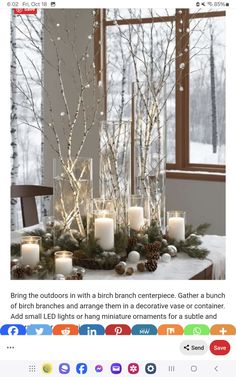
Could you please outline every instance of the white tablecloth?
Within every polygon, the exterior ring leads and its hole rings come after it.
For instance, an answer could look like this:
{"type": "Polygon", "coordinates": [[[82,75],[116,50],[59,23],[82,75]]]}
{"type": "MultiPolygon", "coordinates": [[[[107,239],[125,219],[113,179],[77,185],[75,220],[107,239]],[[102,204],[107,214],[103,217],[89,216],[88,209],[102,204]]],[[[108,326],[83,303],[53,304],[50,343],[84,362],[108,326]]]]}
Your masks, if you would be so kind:
{"type": "MultiPolygon", "coordinates": [[[[136,273],[132,275],[132,280],[188,280],[202,271],[213,263],[213,279],[220,280],[225,279],[225,237],[212,235],[207,235],[202,237],[203,243],[202,245],[210,251],[206,259],[202,260],[190,257],[184,253],[178,253],[177,257],[172,258],[170,263],[164,263],[161,260],[156,271],[152,273],[148,272],[140,273],[136,273]]],[[[105,279],[109,280],[118,279],[125,279],[129,280],[130,276],[120,276],[114,271],[91,271],[87,270],[86,275],[86,279],[93,280],[105,279]]]]}
{"type": "Polygon", "coordinates": [[[226,239],[224,236],[210,235],[204,235],[206,236],[202,237],[202,242],[203,240],[202,246],[207,248],[210,252],[207,258],[212,261],[213,265],[213,279],[220,280],[224,280],[225,278],[226,260],[226,239]]]}
{"type": "MultiPolygon", "coordinates": [[[[213,264],[213,279],[217,280],[221,280],[225,279],[225,236],[210,235],[206,235],[201,238],[203,242],[202,246],[207,248],[210,252],[206,259],[202,260],[190,257],[184,253],[178,253],[177,257],[172,258],[170,263],[165,263],[160,260],[160,262],[156,271],[151,273],[150,272],[136,273],[131,276],[118,275],[114,270],[105,271],[103,270],[87,270],[84,279],[91,280],[112,280],[116,279],[137,280],[188,280],[213,264]]],[[[21,237],[26,230],[29,231],[35,229],[36,226],[12,232],[11,237],[12,242],[19,242],[21,237]]],[[[129,262],[126,266],[133,266],[129,262]]]]}

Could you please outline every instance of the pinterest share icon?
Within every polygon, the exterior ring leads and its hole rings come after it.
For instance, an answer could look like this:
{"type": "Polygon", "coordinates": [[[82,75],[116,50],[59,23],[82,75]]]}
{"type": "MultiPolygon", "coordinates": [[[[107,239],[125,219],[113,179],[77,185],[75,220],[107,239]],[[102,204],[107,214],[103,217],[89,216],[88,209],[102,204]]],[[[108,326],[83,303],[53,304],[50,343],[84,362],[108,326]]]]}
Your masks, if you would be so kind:
{"type": "Polygon", "coordinates": [[[129,326],[121,324],[122,325],[109,325],[106,329],[106,335],[129,335],[131,334],[131,330],[129,326]]]}
{"type": "Polygon", "coordinates": [[[121,327],[116,327],[114,330],[115,334],[117,335],[121,335],[123,330],[122,329],[121,327]]]}

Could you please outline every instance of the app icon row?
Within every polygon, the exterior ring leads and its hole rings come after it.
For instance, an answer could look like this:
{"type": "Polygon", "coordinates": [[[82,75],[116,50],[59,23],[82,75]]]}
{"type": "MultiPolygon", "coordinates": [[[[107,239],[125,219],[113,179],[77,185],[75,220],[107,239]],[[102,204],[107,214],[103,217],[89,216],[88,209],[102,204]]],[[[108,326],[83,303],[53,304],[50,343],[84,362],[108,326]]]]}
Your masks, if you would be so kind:
{"type": "MultiPolygon", "coordinates": [[[[78,363],[74,368],[68,363],[63,363],[59,364],[58,368],[58,372],[63,375],[69,374],[75,372],[79,375],[83,375],[89,373],[93,371],[99,374],[103,372],[107,373],[110,372],[115,375],[121,374],[123,372],[127,372],[132,375],[137,374],[143,369],[148,374],[155,374],[157,370],[157,365],[154,363],[147,363],[143,366],[135,362],[129,363],[128,366],[124,366],[120,363],[116,362],[115,363],[111,363],[108,370],[101,364],[98,364],[92,367],[85,363],[78,363]]],[[[44,363],[41,368],[41,372],[44,374],[52,374],[55,368],[54,368],[53,364],[49,363],[44,363]]]]}
{"type": "Polygon", "coordinates": [[[105,327],[99,324],[86,324],[79,326],[72,324],[58,324],[54,326],[43,324],[34,324],[26,326],[19,324],[5,324],[0,329],[0,335],[10,335],[14,336],[19,335],[34,335],[38,336],[45,335],[84,335],[88,336],[93,335],[99,336],[100,335],[139,335],[143,336],[160,335],[174,336],[175,335],[192,335],[196,336],[209,335],[220,335],[225,336],[232,335],[236,335],[236,327],[230,324],[223,324],[213,325],[212,327],[202,324],[191,324],[184,327],[176,324],[170,324],[160,325],[159,327],[149,324],[138,324],[131,327],[125,324],[112,324],[105,327]]]}

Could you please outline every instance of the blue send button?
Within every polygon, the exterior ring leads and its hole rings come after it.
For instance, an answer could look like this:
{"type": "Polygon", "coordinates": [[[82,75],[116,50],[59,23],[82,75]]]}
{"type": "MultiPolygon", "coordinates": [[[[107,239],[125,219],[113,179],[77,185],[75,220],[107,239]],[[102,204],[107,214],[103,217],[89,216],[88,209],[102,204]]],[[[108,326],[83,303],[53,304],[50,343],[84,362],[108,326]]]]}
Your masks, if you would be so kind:
{"type": "Polygon", "coordinates": [[[142,324],[133,326],[132,331],[132,335],[144,335],[148,336],[149,335],[157,335],[157,328],[153,325],[140,325],[142,324]]]}
{"type": "Polygon", "coordinates": [[[52,335],[52,327],[49,325],[40,324],[38,325],[29,325],[27,328],[27,335],[34,335],[38,336],[45,335],[52,335]]]}
{"type": "Polygon", "coordinates": [[[1,335],[8,335],[13,336],[22,335],[26,335],[26,330],[25,326],[17,324],[6,324],[8,325],[3,325],[1,329],[1,335]]]}
{"type": "Polygon", "coordinates": [[[102,325],[98,325],[88,324],[90,325],[84,324],[86,325],[82,325],[79,329],[79,334],[82,335],[103,335],[105,334],[105,330],[103,326],[102,325]]]}

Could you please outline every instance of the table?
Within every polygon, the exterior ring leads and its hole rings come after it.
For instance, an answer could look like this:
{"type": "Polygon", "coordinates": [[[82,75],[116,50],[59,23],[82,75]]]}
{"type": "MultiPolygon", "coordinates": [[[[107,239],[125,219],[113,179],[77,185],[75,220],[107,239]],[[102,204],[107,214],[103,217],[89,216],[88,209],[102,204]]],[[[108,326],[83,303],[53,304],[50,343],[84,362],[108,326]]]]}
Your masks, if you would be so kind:
{"type": "MultiPolygon", "coordinates": [[[[202,260],[190,257],[184,253],[178,253],[177,257],[172,258],[170,263],[165,263],[160,260],[157,270],[153,272],[136,273],[131,276],[118,275],[114,270],[88,270],[87,268],[84,278],[86,280],[116,280],[120,279],[125,280],[201,280],[225,280],[225,236],[209,235],[202,236],[202,246],[207,248],[210,252],[206,259],[202,260]]],[[[38,225],[33,227],[27,228],[17,231],[12,232],[11,236],[12,242],[19,242],[21,237],[25,231],[29,231],[39,227],[38,225]]],[[[127,266],[134,266],[130,263],[127,263],[127,266]]]]}

